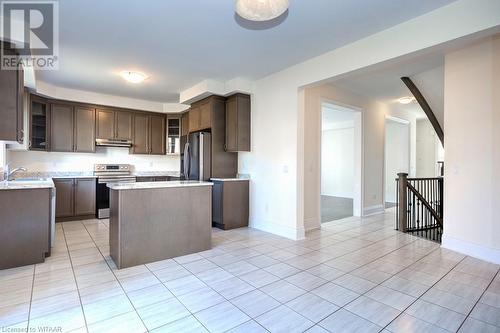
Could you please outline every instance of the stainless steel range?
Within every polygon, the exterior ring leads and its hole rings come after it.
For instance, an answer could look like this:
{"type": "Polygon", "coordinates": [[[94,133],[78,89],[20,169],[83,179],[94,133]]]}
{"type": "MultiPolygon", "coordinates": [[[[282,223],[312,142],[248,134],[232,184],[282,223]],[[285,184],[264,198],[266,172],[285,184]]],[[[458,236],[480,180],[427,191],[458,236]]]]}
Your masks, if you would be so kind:
{"type": "Polygon", "coordinates": [[[99,219],[105,218],[109,218],[109,189],[107,186],[108,183],[132,183],[136,181],[136,178],[132,174],[130,165],[126,164],[96,164],[94,168],[94,173],[97,177],[96,200],[96,214],[99,219]]]}

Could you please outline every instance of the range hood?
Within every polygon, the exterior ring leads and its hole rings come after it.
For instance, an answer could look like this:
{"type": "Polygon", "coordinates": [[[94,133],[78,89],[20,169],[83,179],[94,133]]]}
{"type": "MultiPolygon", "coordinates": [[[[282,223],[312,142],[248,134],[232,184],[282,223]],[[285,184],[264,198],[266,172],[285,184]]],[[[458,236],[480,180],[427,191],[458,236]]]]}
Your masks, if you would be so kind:
{"type": "Polygon", "coordinates": [[[132,141],[127,139],[96,139],[96,146],[113,147],[132,147],[132,141]]]}

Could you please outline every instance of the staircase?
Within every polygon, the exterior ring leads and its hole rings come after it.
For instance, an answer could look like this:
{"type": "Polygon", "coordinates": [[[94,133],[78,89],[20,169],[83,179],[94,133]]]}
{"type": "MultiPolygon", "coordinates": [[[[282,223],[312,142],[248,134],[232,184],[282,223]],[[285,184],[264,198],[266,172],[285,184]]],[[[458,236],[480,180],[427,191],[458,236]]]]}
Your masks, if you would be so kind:
{"type": "Polygon", "coordinates": [[[396,230],[408,233],[440,243],[443,231],[443,187],[444,177],[424,178],[408,178],[408,173],[399,173],[396,180],[397,184],[397,191],[396,195],[397,199],[396,230]]]}

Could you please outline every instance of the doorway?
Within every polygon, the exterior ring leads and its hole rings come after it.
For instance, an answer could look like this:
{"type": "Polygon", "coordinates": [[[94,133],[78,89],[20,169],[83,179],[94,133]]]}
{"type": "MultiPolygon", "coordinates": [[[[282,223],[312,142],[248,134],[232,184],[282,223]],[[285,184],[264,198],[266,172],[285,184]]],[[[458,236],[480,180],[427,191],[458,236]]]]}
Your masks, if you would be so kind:
{"type": "Polygon", "coordinates": [[[386,208],[391,208],[396,206],[396,193],[397,187],[396,182],[397,174],[403,172],[409,174],[410,166],[410,122],[405,120],[393,117],[386,117],[385,122],[385,205],[386,208]]]}
{"type": "Polygon", "coordinates": [[[360,110],[355,109],[330,103],[323,103],[321,113],[321,196],[321,222],[325,223],[353,216],[361,216],[361,132],[361,114],[360,110]]]}

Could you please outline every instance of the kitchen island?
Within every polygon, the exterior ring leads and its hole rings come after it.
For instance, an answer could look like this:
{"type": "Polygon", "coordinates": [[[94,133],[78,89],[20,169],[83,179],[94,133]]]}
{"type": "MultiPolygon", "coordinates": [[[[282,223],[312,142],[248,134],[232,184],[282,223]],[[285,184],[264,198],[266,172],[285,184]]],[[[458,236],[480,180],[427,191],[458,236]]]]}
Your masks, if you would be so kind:
{"type": "Polygon", "coordinates": [[[110,226],[109,230],[110,252],[112,258],[119,269],[189,254],[207,250],[211,248],[212,202],[212,187],[213,183],[196,181],[172,181],[168,182],[114,183],[107,184],[110,190],[110,226]]]}

